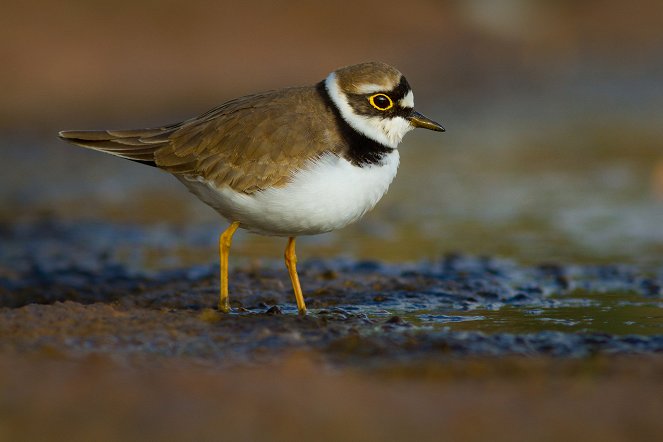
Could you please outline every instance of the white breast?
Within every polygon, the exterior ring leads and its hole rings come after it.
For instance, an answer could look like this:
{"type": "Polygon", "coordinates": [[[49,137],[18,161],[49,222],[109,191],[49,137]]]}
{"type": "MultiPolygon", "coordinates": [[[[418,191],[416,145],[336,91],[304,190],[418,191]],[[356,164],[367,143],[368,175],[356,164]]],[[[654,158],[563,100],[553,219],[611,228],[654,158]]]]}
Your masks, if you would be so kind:
{"type": "Polygon", "coordinates": [[[381,164],[358,167],[344,159],[332,154],[328,154],[311,163],[309,167],[299,171],[287,186],[269,189],[249,195],[237,192],[227,187],[217,188],[210,184],[181,177],[180,180],[203,201],[215,209],[230,222],[239,221],[242,228],[261,234],[283,236],[292,236],[316,234],[327,232],[343,227],[359,219],[376,204],[385,193],[396,174],[399,163],[399,155],[397,149],[386,155],[381,164]]]}

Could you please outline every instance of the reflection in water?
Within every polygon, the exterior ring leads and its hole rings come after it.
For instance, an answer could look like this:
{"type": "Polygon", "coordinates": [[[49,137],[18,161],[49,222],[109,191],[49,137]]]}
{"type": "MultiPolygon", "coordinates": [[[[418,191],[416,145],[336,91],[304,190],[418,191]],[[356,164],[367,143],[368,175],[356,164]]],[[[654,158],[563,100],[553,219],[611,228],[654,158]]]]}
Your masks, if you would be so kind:
{"type": "Polygon", "coordinates": [[[534,333],[545,331],[592,333],[602,333],[614,335],[663,335],[663,302],[645,298],[634,294],[617,292],[600,294],[578,291],[568,296],[554,297],[542,305],[534,307],[527,305],[509,305],[496,309],[486,309],[482,307],[465,312],[454,311],[452,316],[425,312],[405,312],[404,317],[421,327],[432,327],[443,330],[462,331],[481,331],[487,333],[534,333]]]}

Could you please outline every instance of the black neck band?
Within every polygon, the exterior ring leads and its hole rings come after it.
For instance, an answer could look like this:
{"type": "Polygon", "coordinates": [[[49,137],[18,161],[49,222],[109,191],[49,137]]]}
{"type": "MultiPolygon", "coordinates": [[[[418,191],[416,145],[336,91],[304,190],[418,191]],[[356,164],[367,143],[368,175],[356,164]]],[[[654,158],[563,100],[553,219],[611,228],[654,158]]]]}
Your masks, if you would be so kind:
{"type": "Polygon", "coordinates": [[[343,157],[356,166],[362,167],[366,165],[373,165],[381,163],[384,157],[393,150],[393,149],[367,137],[359,132],[349,125],[347,121],[341,115],[339,110],[330,97],[324,81],[317,84],[316,88],[319,94],[328,107],[334,114],[338,130],[344,140],[348,146],[348,150],[343,157]]]}

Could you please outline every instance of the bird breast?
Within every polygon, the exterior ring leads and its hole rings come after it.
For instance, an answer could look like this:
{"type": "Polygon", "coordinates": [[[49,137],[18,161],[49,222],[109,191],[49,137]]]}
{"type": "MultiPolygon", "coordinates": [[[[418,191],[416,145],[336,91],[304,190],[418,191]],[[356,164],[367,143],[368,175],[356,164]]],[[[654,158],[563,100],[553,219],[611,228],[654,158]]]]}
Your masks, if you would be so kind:
{"type": "Polygon", "coordinates": [[[217,188],[211,183],[180,177],[181,181],[202,200],[216,210],[230,222],[239,221],[241,227],[259,234],[282,236],[293,236],[317,234],[341,228],[359,219],[377,203],[386,192],[396,174],[399,163],[399,153],[395,149],[382,159],[380,163],[359,167],[334,154],[328,153],[313,161],[295,173],[287,186],[275,187],[250,194],[235,191],[227,187],[217,188]]]}

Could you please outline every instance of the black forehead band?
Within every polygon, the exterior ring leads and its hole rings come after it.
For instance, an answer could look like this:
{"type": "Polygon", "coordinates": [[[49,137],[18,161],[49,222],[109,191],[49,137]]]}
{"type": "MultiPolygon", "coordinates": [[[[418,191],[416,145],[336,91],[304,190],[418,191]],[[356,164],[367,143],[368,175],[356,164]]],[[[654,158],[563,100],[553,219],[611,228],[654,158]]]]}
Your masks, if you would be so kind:
{"type": "Polygon", "coordinates": [[[400,82],[393,90],[388,93],[392,99],[399,100],[403,98],[411,90],[410,86],[405,77],[406,76],[401,76],[400,82]]]}

